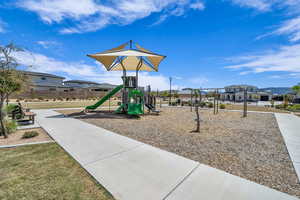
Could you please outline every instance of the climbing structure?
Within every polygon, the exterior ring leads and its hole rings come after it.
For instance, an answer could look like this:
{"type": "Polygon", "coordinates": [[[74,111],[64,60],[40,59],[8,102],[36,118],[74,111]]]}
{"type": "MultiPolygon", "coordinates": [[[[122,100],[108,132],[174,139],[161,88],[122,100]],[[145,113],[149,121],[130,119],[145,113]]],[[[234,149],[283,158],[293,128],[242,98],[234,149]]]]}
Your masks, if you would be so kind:
{"type": "MultiPolygon", "coordinates": [[[[154,53],[142,47],[136,43],[130,41],[117,47],[106,51],[94,54],[87,55],[103,64],[107,71],[123,71],[123,75],[122,77],[123,83],[122,87],[118,85],[118,91],[122,88],[122,103],[116,112],[126,113],[132,115],[138,115],[144,113],[144,100],[145,96],[138,86],[138,72],[140,71],[157,72],[159,65],[165,56],[154,53]],[[127,71],[136,71],[135,76],[127,76],[127,71]]],[[[86,107],[86,109],[94,109],[101,105],[109,98],[113,95],[113,91],[104,97],[98,102],[94,105],[86,107]]],[[[146,103],[149,110],[150,104],[146,103]]]]}

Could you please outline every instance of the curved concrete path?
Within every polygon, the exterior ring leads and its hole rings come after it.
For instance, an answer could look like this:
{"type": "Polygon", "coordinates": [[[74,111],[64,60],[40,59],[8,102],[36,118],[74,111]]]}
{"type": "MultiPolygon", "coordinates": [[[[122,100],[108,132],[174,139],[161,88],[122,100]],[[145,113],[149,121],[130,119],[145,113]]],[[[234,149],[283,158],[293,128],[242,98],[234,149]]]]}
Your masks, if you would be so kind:
{"type": "Polygon", "coordinates": [[[118,200],[140,200],[144,199],[151,200],[237,200],[264,200],[268,199],[277,200],[296,200],[297,198],[288,195],[224,172],[182,157],[145,144],[117,134],[73,118],[66,118],[58,113],[51,110],[35,110],[39,124],[49,133],[51,137],[71,155],[75,159],[101,184],[118,200]]]}
{"type": "Polygon", "coordinates": [[[288,114],[277,113],[275,114],[278,124],[279,128],[281,132],[285,142],[291,159],[298,177],[299,180],[300,176],[300,117],[294,116],[296,115],[288,114]]]}

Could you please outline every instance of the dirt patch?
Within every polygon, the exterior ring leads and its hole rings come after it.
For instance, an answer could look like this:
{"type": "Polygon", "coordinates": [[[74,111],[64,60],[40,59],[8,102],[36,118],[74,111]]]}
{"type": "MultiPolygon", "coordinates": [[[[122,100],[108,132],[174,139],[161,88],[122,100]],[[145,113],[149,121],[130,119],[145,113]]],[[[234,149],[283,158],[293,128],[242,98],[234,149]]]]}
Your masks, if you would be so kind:
{"type": "Polygon", "coordinates": [[[242,113],[238,112],[220,111],[219,115],[213,115],[212,111],[208,110],[200,110],[201,120],[201,133],[191,133],[195,128],[195,112],[190,112],[189,108],[163,108],[159,116],[151,115],[142,116],[138,119],[128,118],[110,113],[100,112],[85,114],[79,113],[75,110],[61,111],[60,112],[82,120],[89,123],[99,126],[117,133],[160,148],[225,171],[230,173],[267,186],[286,193],[300,197],[300,185],[279,129],[275,118],[273,114],[254,113],[249,113],[247,118],[242,118],[242,113]]]}
{"type": "Polygon", "coordinates": [[[0,136],[0,146],[5,145],[11,145],[27,143],[38,142],[46,141],[50,141],[52,140],[45,131],[41,128],[35,128],[33,129],[29,129],[17,130],[16,132],[9,134],[8,138],[6,139],[5,140],[3,136],[0,136]],[[27,132],[28,131],[36,131],[39,133],[38,136],[36,136],[32,138],[23,139],[22,137],[25,132],[27,132]]]}

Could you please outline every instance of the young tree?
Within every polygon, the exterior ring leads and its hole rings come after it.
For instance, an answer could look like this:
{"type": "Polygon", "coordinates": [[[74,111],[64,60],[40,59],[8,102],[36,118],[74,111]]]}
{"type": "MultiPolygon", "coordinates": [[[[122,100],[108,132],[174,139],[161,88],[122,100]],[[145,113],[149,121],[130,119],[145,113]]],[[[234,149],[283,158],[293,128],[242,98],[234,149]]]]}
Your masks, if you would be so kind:
{"type": "Polygon", "coordinates": [[[193,132],[200,132],[200,119],[201,121],[199,111],[199,106],[201,99],[200,97],[201,93],[200,95],[200,90],[196,89],[193,90],[193,91],[195,98],[195,104],[196,120],[196,130],[192,131],[193,132]],[[198,98],[199,96],[199,100],[198,102],[198,98]]]}
{"type": "Polygon", "coordinates": [[[3,46],[0,45],[0,135],[3,135],[6,139],[7,137],[7,131],[5,125],[5,114],[3,110],[5,100],[7,100],[9,96],[10,95],[15,92],[20,91],[22,87],[22,84],[25,83],[25,78],[20,72],[15,69],[19,65],[17,61],[13,56],[14,51],[15,52],[21,51],[23,50],[19,48],[14,45],[15,44],[10,43],[9,45],[3,46]]]}
{"type": "Polygon", "coordinates": [[[292,87],[292,90],[297,94],[295,95],[299,95],[300,93],[300,82],[299,84],[292,87]]]}

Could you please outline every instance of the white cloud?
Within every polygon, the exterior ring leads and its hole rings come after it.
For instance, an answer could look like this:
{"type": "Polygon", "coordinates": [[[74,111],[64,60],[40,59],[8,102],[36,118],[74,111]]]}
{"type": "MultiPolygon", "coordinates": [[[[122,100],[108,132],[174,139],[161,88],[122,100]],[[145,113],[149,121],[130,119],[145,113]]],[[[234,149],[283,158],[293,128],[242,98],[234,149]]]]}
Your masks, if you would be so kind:
{"type": "Polygon", "coordinates": [[[281,35],[288,35],[291,42],[295,42],[300,40],[300,16],[293,18],[286,21],[276,30],[272,33],[274,34],[281,35]]]}
{"type": "Polygon", "coordinates": [[[4,33],[6,30],[5,31],[6,24],[7,23],[3,22],[0,18],[0,33],[4,33]]]}
{"type": "Polygon", "coordinates": [[[238,70],[246,70],[239,74],[255,73],[270,72],[276,71],[280,72],[284,72],[299,73],[300,71],[300,45],[292,45],[290,46],[284,46],[276,50],[271,51],[258,54],[239,57],[232,59],[240,64],[231,65],[226,67],[226,68],[238,70]]]}
{"type": "Polygon", "coordinates": [[[205,8],[204,4],[201,2],[194,2],[196,3],[192,3],[190,6],[190,8],[197,10],[204,10],[205,8]]]}
{"type": "Polygon", "coordinates": [[[274,2],[275,1],[265,0],[231,0],[233,3],[241,6],[244,7],[254,8],[260,11],[266,11],[270,10],[271,6],[272,6],[272,2],[274,2]]]}
{"type": "Polygon", "coordinates": [[[269,78],[274,79],[279,79],[284,77],[277,75],[271,75],[273,76],[269,76],[269,78]]]}
{"type": "Polygon", "coordinates": [[[280,25],[279,26],[276,30],[265,34],[261,36],[257,37],[257,39],[265,38],[266,36],[275,35],[287,35],[289,39],[291,42],[295,42],[300,40],[300,0],[231,0],[232,2],[241,6],[251,7],[263,12],[268,11],[275,10],[275,11],[284,9],[283,10],[285,11],[285,15],[290,17],[280,25]]]}
{"type": "Polygon", "coordinates": [[[279,26],[275,31],[272,31],[256,38],[257,40],[267,37],[265,36],[276,35],[287,35],[289,39],[289,41],[293,42],[300,41],[300,0],[229,0],[232,2],[243,7],[248,7],[256,9],[262,12],[284,10],[285,15],[289,17],[289,18],[280,25],[279,26]]]}
{"type": "Polygon", "coordinates": [[[63,20],[65,18],[70,18],[79,19],[82,17],[91,15],[96,13],[97,11],[97,6],[94,2],[93,0],[89,0],[79,1],[74,2],[74,0],[24,0],[22,1],[18,1],[18,6],[37,13],[41,18],[44,21],[48,23],[59,22],[63,20]]]}
{"type": "Polygon", "coordinates": [[[208,79],[203,77],[193,77],[195,78],[190,78],[189,81],[190,82],[194,85],[202,85],[208,82],[208,79]]]}
{"type": "MultiPolygon", "coordinates": [[[[89,80],[100,82],[104,82],[114,84],[121,84],[122,82],[121,77],[123,72],[116,71],[110,72],[106,71],[104,67],[98,62],[93,65],[89,65],[83,62],[66,62],[55,59],[38,53],[28,52],[18,52],[14,54],[20,64],[26,66],[30,66],[28,70],[47,73],[61,73],[70,78],[89,80]]],[[[155,74],[155,75],[145,72],[139,72],[139,85],[144,86],[150,85],[153,90],[160,89],[158,90],[169,89],[169,79],[161,74],[155,74]]],[[[135,73],[129,72],[128,75],[135,75],[135,73]]]]}
{"type": "Polygon", "coordinates": [[[204,5],[198,0],[119,0],[101,1],[91,0],[77,1],[74,4],[74,0],[18,0],[17,6],[24,9],[37,13],[43,21],[50,24],[53,23],[61,23],[65,20],[70,20],[76,23],[74,26],[64,28],[60,31],[63,33],[78,33],[94,31],[98,30],[112,24],[127,25],[139,19],[145,18],[153,13],[157,13],[161,12],[163,13],[160,19],[170,16],[181,16],[190,8],[200,10],[204,10],[204,5]]]}
{"type": "Polygon", "coordinates": [[[60,45],[58,42],[54,41],[37,41],[37,44],[41,45],[43,48],[47,49],[51,47],[52,46],[56,46],[60,45]]]}

